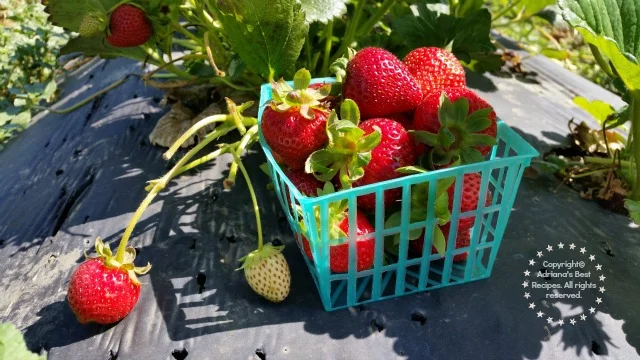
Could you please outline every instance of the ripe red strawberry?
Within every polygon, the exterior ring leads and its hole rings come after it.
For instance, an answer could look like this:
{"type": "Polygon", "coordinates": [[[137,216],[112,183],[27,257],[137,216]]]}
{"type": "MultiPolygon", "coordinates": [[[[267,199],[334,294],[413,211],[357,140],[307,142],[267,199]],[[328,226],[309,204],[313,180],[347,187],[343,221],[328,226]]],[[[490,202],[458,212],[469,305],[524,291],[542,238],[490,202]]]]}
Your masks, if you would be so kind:
{"type": "Polygon", "coordinates": [[[414,109],[419,105],[423,95],[418,84],[404,64],[391,53],[386,50],[379,48],[369,47],[358,52],[348,63],[346,71],[346,79],[343,86],[343,93],[344,97],[355,101],[360,109],[361,114],[363,118],[383,117],[390,114],[409,111],[414,109]]]}
{"type": "Polygon", "coordinates": [[[400,124],[408,131],[412,129],[413,118],[413,114],[411,113],[397,113],[386,116],[386,118],[393,120],[399,123],[400,124]]]}
{"type": "MultiPolygon", "coordinates": [[[[450,88],[427,95],[415,112],[413,126],[415,130],[414,137],[420,142],[426,144],[429,152],[429,158],[434,166],[450,164],[458,156],[463,164],[484,161],[483,157],[489,153],[492,147],[496,143],[497,123],[496,113],[490,105],[471,90],[464,88],[450,88]]],[[[417,150],[421,154],[425,147],[418,146],[417,150]]]]}
{"type": "Polygon", "coordinates": [[[140,294],[141,286],[135,275],[148,272],[150,265],[144,268],[133,268],[133,259],[136,251],[129,247],[123,264],[115,263],[108,246],[104,244],[99,237],[96,241],[96,249],[98,257],[89,259],[80,265],[74,272],[71,278],[67,295],[69,304],[73,312],[80,323],[95,322],[101,324],[110,324],[121,320],[131,311],[136,304],[140,294]]]}
{"type": "MultiPolygon", "coordinates": [[[[338,245],[331,245],[329,249],[330,263],[330,271],[338,273],[343,273],[348,272],[349,258],[349,243],[345,243],[338,245]]],[[[357,271],[361,271],[369,269],[373,266],[375,245],[375,238],[356,241],[357,261],[357,271]]],[[[374,232],[375,228],[370,224],[365,215],[361,211],[357,211],[356,216],[356,234],[359,236],[368,234],[374,232]]],[[[349,235],[349,216],[345,210],[338,218],[332,226],[337,228],[343,233],[342,237],[349,235]]],[[[304,251],[310,260],[314,261],[308,239],[303,236],[302,241],[304,251]]]]}
{"type": "Polygon", "coordinates": [[[293,170],[285,172],[289,179],[303,195],[311,197],[316,197],[318,189],[323,189],[323,183],[315,178],[312,174],[308,174],[301,170],[293,170]]]}
{"type": "MultiPolygon", "coordinates": [[[[460,213],[476,210],[479,198],[481,183],[481,173],[470,173],[464,175],[462,189],[461,187],[460,208],[460,213]]],[[[470,228],[474,225],[475,217],[459,218],[459,226],[462,227],[470,228]]],[[[448,189],[449,209],[453,212],[453,207],[455,187],[455,181],[448,189]]],[[[487,189],[487,193],[485,201],[485,206],[489,206],[492,201],[492,193],[487,189]]]]}
{"type": "Polygon", "coordinates": [[[303,168],[306,160],[312,152],[322,147],[327,142],[326,127],[326,117],[329,111],[320,103],[329,93],[331,87],[325,86],[316,90],[309,88],[311,77],[309,72],[305,69],[300,69],[294,77],[294,88],[292,88],[283,80],[277,83],[272,83],[273,99],[264,110],[261,121],[261,130],[265,140],[272,150],[277,153],[284,164],[294,170],[303,168]]]}
{"type": "Polygon", "coordinates": [[[440,91],[446,88],[464,88],[466,85],[465,72],[463,67],[455,56],[450,51],[435,47],[422,47],[411,51],[403,60],[408,69],[420,86],[422,91],[425,96],[433,92],[440,91]]]}
{"type": "Polygon", "coordinates": [[[111,13],[109,21],[109,33],[106,39],[110,45],[121,48],[128,47],[134,47],[139,46],[147,42],[153,33],[153,28],[144,11],[136,6],[128,4],[122,4],[111,13]]]}
{"type": "MultiPolygon", "coordinates": [[[[364,121],[359,125],[360,129],[364,130],[366,136],[377,130],[381,132],[381,138],[380,143],[371,151],[371,159],[368,164],[363,167],[364,171],[364,176],[352,183],[354,187],[366,185],[394,179],[404,175],[396,171],[399,168],[414,165],[416,159],[416,155],[412,141],[408,133],[400,123],[389,119],[379,118],[364,121]]],[[[358,197],[358,206],[365,210],[375,210],[375,193],[362,196],[358,197]]],[[[384,191],[384,202],[386,207],[400,198],[402,189],[398,188],[384,191]]]]}
{"type": "MultiPolygon", "coordinates": [[[[470,227],[465,226],[461,223],[459,223],[455,241],[455,249],[466,247],[470,246],[470,227]]],[[[410,241],[410,247],[418,256],[422,255],[424,247],[424,232],[418,239],[410,241]]],[[[440,226],[445,238],[445,244],[448,244],[448,238],[450,230],[450,222],[444,225],[440,226]]],[[[460,262],[466,260],[468,257],[468,253],[461,253],[463,254],[454,255],[453,260],[455,262],[460,262]]],[[[436,249],[433,245],[431,253],[433,254],[438,253],[436,249]]]]}

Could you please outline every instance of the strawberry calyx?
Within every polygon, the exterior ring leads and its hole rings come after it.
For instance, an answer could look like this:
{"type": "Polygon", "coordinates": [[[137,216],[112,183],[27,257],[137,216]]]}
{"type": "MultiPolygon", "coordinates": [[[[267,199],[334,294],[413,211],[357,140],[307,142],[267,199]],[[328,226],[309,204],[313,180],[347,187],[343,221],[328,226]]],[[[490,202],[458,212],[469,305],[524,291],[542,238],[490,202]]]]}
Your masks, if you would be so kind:
{"type": "MultiPolygon", "coordinates": [[[[454,177],[437,180],[435,195],[436,199],[434,205],[436,225],[432,245],[442,257],[446,248],[446,242],[445,235],[440,228],[451,221],[451,213],[449,209],[449,201],[448,188],[456,181],[454,177]]],[[[429,183],[421,183],[412,186],[411,193],[411,202],[409,223],[415,223],[427,220],[429,199],[429,183]]],[[[397,233],[385,240],[385,249],[393,254],[397,254],[399,249],[401,234],[397,233]]],[[[389,216],[385,222],[385,229],[395,228],[401,226],[402,222],[402,211],[397,211],[389,216]]],[[[398,173],[413,174],[428,172],[426,169],[416,166],[411,166],[397,169],[398,173]]],[[[408,240],[412,241],[420,238],[425,230],[424,228],[409,230],[408,236],[408,240]]]]}
{"type": "MultiPolygon", "coordinates": [[[[348,215],[348,199],[344,199],[339,201],[329,203],[328,208],[328,214],[327,223],[329,226],[329,242],[330,246],[338,245],[342,243],[347,236],[347,235],[339,226],[348,215]]],[[[314,216],[311,221],[315,220],[316,224],[316,229],[318,233],[318,239],[321,239],[322,219],[320,206],[316,206],[314,209],[314,216]]],[[[328,181],[324,185],[323,189],[318,189],[317,192],[318,196],[321,196],[335,193],[335,189],[332,183],[328,181]]],[[[310,239],[309,232],[311,230],[304,220],[299,221],[300,229],[307,239],[310,239]]],[[[302,207],[298,205],[295,207],[300,215],[301,219],[305,218],[302,207]]]]}
{"type": "Polygon", "coordinates": [[[242,266],[238,270],[257,266],[264,260],[281,253],[285,246],[275,246],[269,243],[262,246],[262,247],[251,252],[247,255],[241,258],[239,261],[242,262],[242,266]]]}
{"type": "Polygon", "coordinates": [[[459,158],[462,164],[482,162],[484,157],[477,147],[484,146],[494,146],[497,142],[493,136],[478,133],[492,126],[489,114],[494,110],[490,107],[477,110],[469,114],[469,100],[462,97],[453,102],[450,101],[446,94],[442,91],[438,111],[438,119],[440,123],[440,127],[437,133],[425,131],[410,131],[411,135],[418,141],[430,147],[427,160],[433,166],[447,165],[459,158]]]}
{"type": "Polygon", "coordinates": [[[283,78],[276,82],[271,82],[272,90],[272,100],[269,105],[273,110],[280,112],[291,111],[289,110],[299,111],[303,117],[310,120],[314,119],[314,110],[327,113],[328,111],[321,100],[325,99],[331,92],[331,84],[326,84],[317,88],[310,88],[311,79],[311,75],[309,71],[303,68],[297,71],[294,77],[294,84],[293,89],[283,78]]]}
{"type": "Polygon", "coordinates": [[[360,112],[355,102],[347,98],[340,107],[340,119],[333,110],[327,119],[327,129],[328,141],[326,147],[312,153],[305,163],[305,171],[313,174],[320,181],[330,181],[338,174],[343,189],[352,188],[352,183],[364,176],[364,167],[371,161],[371,152],[381,142],[381,133],[379,129],[365,136],[365,131],[358,127],[360,119],[360,112]]]}
{"type": "Polygon", "coordinates": [[[108,244],[105,244],[101,238],[97,236],[95,244],[95,249],[97,256],[88,256],[85,252],[85,257],[88,259],[100,259],[104,261],[105,266],[119,269],[123,269],[127,272],[132,283],[136,285],[140,286],[141,284],[136,275],[143,275],[149,272],[151,268],[151,264],[149,263],[143,267],[135,267],[134,262],[137,253],[133,247],[126,247],[124,258],[121,262],[116,260],[116,256],[112,252],[108,244]]]}

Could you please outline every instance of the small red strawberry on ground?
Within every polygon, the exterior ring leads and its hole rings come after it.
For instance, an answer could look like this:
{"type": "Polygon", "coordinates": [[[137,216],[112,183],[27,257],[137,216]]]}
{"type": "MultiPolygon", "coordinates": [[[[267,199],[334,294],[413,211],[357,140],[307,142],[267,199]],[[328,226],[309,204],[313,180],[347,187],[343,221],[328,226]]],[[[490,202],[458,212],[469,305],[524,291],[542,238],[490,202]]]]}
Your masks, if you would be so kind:
{"type": "Polygon", "coordinates": [[[384,117],[391,114],[409,111],[415,109],[420,103],[423,96],[419,86],[405,65],[391,53],[381,48],[370,47],[361,50],[348,62],[345,81],[343,85],[343,92],[344,98],[351,99],[357,103],[363,118],[384,117]]]}
{"type": "Polygon", "coordinates": [[[294,75],[294,88],[290,87],[284,80],[272,84],[273,100],[268,104],[263,113],[261,123],[261,130],[265,140],[273,152],[277,153],[284,164],[294,170],[303,168],[309,155],[323,146],[327,142],[326,127],[326,118],[329,111],[324,106],[322,102],[329,94],[330,86],[328,85],[316,89],[308,88],[312,77],[307,69],[301,69],[294,75]]]}
{"type": "Polygon", "coordinates": [[[67,296],[70,307],[80,323],[95,322],[101,324],[110,324],[122,320],[134,308],[140,295],[141,285],[135,274],[145,274],[151,269],[149,264],[143,268],[134,267],[135,250],[131,247],[127,248],[122,262],[118,262],[111,252],[108,245],[103,243],[101,239],[97,237],[95,246],[98,257],[90,258],[79,266],[74,272],[71,278],[67,296]]]}
{"type": "MultiPolygon", "coordinates": [[[[377,183],[397,178],[404,175],[396,170],[399,168],[413,165],[417,159],[412,140],[403,126],[399,123],[389,119],[378,118],[365,121],[358,126],[365,131],[365,135],[371,134],[375,131],[380,131],[381,135],[380,143],[371,151],[371,159],[368,164],[363,167],[364,173],[363,177],[357,180],[353,184],[354,187],[377,183]]],[[[365,210],[371,210],[375,209],[375,194],[369,194],[358,197],[358,206],[365,210]]],[[[402,190],[399,188],[384,191],[384,199],[385,207],[399,199],[402,190]]]]}
{"type": "MultiPolygon", "coordinates": [[[[450,88],[427,95],[415,112],[413,126],[415,130],[412,134],[417,141],[426,145],[428,159],[433,167],[447,165],[459,158],[463,164],[484,161],[483,157],[488,154],[496,143],[497,125],[496,113],[490,105],[471,90],[463,88],[450,88]]],[[[417,151],[421,156],[425,146],[418,146],[417,151]]]]}
{"type": "Polygon", "coordinates": [[[153,33],[153,28],[144,11],[136,6],[129,4],[122,4],[111,13],[109,21],[109,33],[106,39],[111,46],[122,48],[139,46],[147,42],[153,33]]]}
{"type": "MultiPolygon", "coordinates": [[[[348,272],[349,266],[349,245],[348,240],[341,244],[337,244],[336,241],[342,238],[346,238],[349,233],[349,221],[348,200],[344,200],[329,204],[329,216],[328,220],[329,228],[329,255],[330,271],[337,273],[343,273],[348,272]]],[[[375,249],[375,238],[359,239],[356,242],[357,271],[361,271],[369,269],[373,266],[375,249]]],[[[363,212],[356,210],[356,236],[361,236],[372,233],[376,230],[370,223],[363,212]]],[[[303,250],[310,260],[314,261],[309,241],[304,234],[302,240],[303,250]]],[[[333,193],[334,189],[331,183],[327,182],[321,195],[333,193]]],[[[315,219],[320,227],[320,214],[319,209],[315,219]]],[[[301,226],[303,233],[307,232],[306,226],[301,222],[301,226]]],[[[318,233],[317,239],[320,240],[321,233],[318,233]]],[[[319,246],[316,251],[322,251],[319,246]]]]}
{"type": "Polygon", "coordinates": [[[403,60],[408,69],[420,86],[423,94],[426,96],[433,92],[440,91],[446,88],[464,88],[466,85],[465,72],[463,67],[455,55],[444,49],[433,47],[422,47],[411,51],[403,60]]]}

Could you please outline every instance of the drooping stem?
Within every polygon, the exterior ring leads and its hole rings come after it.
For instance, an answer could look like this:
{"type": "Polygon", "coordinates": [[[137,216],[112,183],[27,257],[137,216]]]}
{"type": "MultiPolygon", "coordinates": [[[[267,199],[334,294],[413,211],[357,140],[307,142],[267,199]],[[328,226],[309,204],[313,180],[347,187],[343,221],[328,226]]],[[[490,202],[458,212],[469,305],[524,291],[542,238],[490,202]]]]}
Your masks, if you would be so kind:
{"type": "Polygon", "coordinates": [[[226,75],[224,71],[219,70],[214,59],[212,51],[210,45],[209,37],[209,33],[207,30],[204,35],[204,43],[208,59],[211,66],[216,73],[217,77],[225,77],[226,75]]]}
{"type": "Polygon", "coordinates": [[[116,261],[122,263],[124,259],[125,252],[128,241],[137,223],[144,212],[151,203],[157,194],[164,189],[169,182],[178,174],[180,169],[194,156],[211,142],[218,138],[218,134],[212,132],[201,142],[193,148],[178,161],[168,173],[158,180],[153,182],[153,185],[149,192],[138,208],[129,222],[120,241],[116,255],[116,261]]]}
{"type": "MultiPolygon", "coordinates": [[[[631,130],[633,133],[634,140],[640,139],[640,90],[636,90],[631,92],[631,96],[632,98],[630,106],[632,107],[631,116],[631,130]]],[[[634,141],[632,151],[636,167],[635,172],[635,182],[633,188],[633,190],[629,196],[631,200],[640,201],[640,144],[638,141],[634,141]]]]}
{"type": "Polygon", "coordinates": [[[46,110],[52,113],[59,114],[63,114],[71,112],[83,106],[92,101],[98,97],[116,88],[124,83],[130,75],[131,76],[135,74],[130,74],[114,82],[110,85],[86,98],[74,105],[64,109],[56,109],[39,106],[32,106],[33,109],[42,110],[46,110]]]}
{"type": "Polygon", "coordinates": [[[496,22],[499,19],[511,11],[515,6],[519,4],[522,0],[515,0],[512,2],[501,11],[495,15],[494,15],[492,19],[492,23],[496,22]]]}
{"type": "MultiPolygon", "coordinates": [[[[211,124],[218,122],[223,122],[230,119],[230,115],[221,114],[219,115],[213,115],[205,118],[199,121],[181,135],[163,155],[163,158],[166,160],[170,159],[180,147],[180,146],[190,138],[198,131],[204,127],[211,124]]],[[[213,130],[216,131],[221,132],[220,128],[213,130]]]]}
{"type": "MultiPolygon", "coordinates": [[[[586,156],[584,157],[583,158],[585,163],[589,164],[612,165],[618,162],[616,159],[599,157],[594,157],[586,156]]],[[[623,166],[634,166],[631,162],[623,160],[620,160],[620,164],[623,166]]]]}
{"type": "Polygon", "coordinates": [[[252,183],[248,174],[239,156],[235,152],[231,152],[233,153],[235,162],[237,163],[241,171],[249,189],[250,194],[256,219],[257,228],[258,234],[258,252],[262,251],[263,247],[263,236],[262,232],[261,219],[257,199],[252,183]]]}
{"type": "Polygon", "coordinates": [[[327,25],[325,31],[325,35],[326,39],[321,73],[323,76],[327,76],[329,71],[329,65],[330,55],[332,45],[333,29],[333,22],[334,21],[330,20],[327,25]]]}
{"type": "Polygon", "coordinates": [[[386,15],[392,7],[396,4],[397,0],[385,0],[374,14],[357,30],[357,35],[361,36],[365,35],[371,31],[374,27],[382,18],[382,17],[386,15]]]}

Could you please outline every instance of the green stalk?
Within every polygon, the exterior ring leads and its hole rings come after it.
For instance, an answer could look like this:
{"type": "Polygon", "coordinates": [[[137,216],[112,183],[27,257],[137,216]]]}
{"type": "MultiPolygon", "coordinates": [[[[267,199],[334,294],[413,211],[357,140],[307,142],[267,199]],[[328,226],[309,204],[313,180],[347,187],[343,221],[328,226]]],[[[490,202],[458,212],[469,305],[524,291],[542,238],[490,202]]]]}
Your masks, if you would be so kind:
{"type": "MultiPolygon", "coordinates": [[[[258,130],[258,126],[254,124],[254,126],[247,130],[236,149],[232,152],[239,157],[245,150],[248,146],[252,145],[255,141],[255,136],[258,130]]],[[[225,181],[225,187],[231,187],[235,182],[236,177],[239,164],[234,161],[230,167],[229,175],[225,181]]]]}
{"type": "Polygon", "coordinates": [[[221,155],[229,152],[233,150],[239,145],[239,141],[228,146],[226,146],[208,154],[197,159],[192,161],[181,168],[177,171],[176,176],[213,159],[221,155]]]}
{"type": "MultiPolygon", "coordinates": [[[[198,131],[202,128],[208,125],[218,122],[225,122],[232,117],[229,115],[213,115],[205,118],[199,121],[181,135],[163,155],[164,160],[169,160],[175,154],[182,144],[190,138],[198,131]]],[[[223,128],[218,128],[212,131],[219,133],[223,131],[223,128]]]]}
{"type": "Polygon", "coordinates": [[[172,43],[184,47],[188,49],[193,50],[198,49],[196,48],[200,47],[191,40],[186,39],[172,38],[172,43]]]}
{"type": "Polygon", "coordinates": [[[588,44],[594,57],[597,63],[600,67],[610,78],[614,79],[615,77],[611,68],[609,64],[604,58],[598,48],[592,44],[588,44]]]}
{"type": "Polygon", "coordinates": [[[519,4],[522,0],[516,0],[514,1],[506,7],[500,12],[498,14],[494,15],[492,19],[492,23],[496,21],[511,11],[515,6],[519,4]]]}
{"type": "Polygon", "coordinates": [[[137,223],[144,212],[151,203],[157,194],[164,189],[169,182],[178,174],[180,169],[195,155],[218,137],[216,133],[212,132],[201,142],[193,148],[178,161],[170,171],[157,181],[153,182],[153,186],[134,214],[127,226],[124,232],[118,247],[116,255],[116,261],[122,263],[124,259],[125,252],[128,241],[137,223]]]}
{"type": "Polygon", "coordinates": [[[235,161],[238,165],[248,186],[251,198],[256,219],[257,228],[258,234],[258,252],[262,251],[263,247],[263,236],[262,232],[261,219],[259,211],[259,207],[253,186],[248,174],[239,156],[234,152],[232,152],[235,161]]]}
{"type": "MultiPolygon", "coordinates": [[[[631,117],[631,129],[634,139],[640,139],[640,90],[631,91],[631,96],[632,98],[630,106],[632,106],[631,117]]],[[[640,144],[638,141],[634,141],[632,152],[634,157],[636,167],[635,171],[636,179],[633,190],[629,197],[631,200],[640,201],[640,144]]]]}
{"type": "MultiPolygon", "coordinates": [[[[585,163],[596,164],[604,165],[608,165],[610,166],[619,161],[617,161],[611,158],[593,157],[587,156],[583,158],[585,163]]],[[[620,159],[620,164],[623,166],[635,166],[634,164],[629,161],[621,160],[620,159]]]]}
{"type": "Polygon", "coordinates": [[[363,36],[370,32],[374,27],[389,11],[392,7],[396,4],[397,0],[385,0],[378,9],[375,14],[371,17],[358,29],[357,34],[359,36],[363,36]]]}
{"type": "Polygon", "coordinates": [[[334,61],[338,58],[344,54],[348,47],[350,47],[355,37],[356,32],[366,1],[367,0],[358,0],[353,16],[352,15],[351,20],[347,26],[343,40],[341,45],[336,54],[332,57],[331,61],[334,61]]]}
{"type": "Polygon", "coordinates": [[[322,76],[327,76],[329,72],[329,66],[330,54],[332,45],[333,29],[333,20],[330,20],[327,24],[325,31],[326,40],[325,44],[324,55],[321,72],[322,76]]]}
{"type": "Polygon", "coordinates": [[[309,34],[307,33],[304,46],[305,48],[305,54],[307,66],[305,67],[309,68],[312,73],[314,69],[311,66],[311,47],[309,34]]]}

